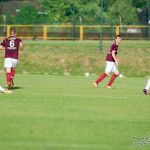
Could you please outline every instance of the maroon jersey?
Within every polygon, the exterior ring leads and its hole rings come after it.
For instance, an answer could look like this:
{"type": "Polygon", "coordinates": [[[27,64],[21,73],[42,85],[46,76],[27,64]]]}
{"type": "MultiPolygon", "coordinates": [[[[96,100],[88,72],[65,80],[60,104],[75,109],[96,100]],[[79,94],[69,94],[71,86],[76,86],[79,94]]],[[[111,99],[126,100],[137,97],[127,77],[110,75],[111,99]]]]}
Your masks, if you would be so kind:
{"type": "Polygon", "coordinates": [[[14,36],[11,36],[9,37],[4,40],[3,41],[1,44],[4,48],[5,46],[5,58],[11,58],[18,59],[18,53],[19,47],[19,43],[23,41],[21,39],[14,36]]]}
{"type": "Polygon", "coordinates": [[[111,48],[110,48],[108,53],[106,57],[106,61],[108,61],[115,62],[115,61],[112,55],[112,52],[115,51],[115,55],[117,55],[118,45],[116,45],[115,41],[111,46],[111,48]]]}

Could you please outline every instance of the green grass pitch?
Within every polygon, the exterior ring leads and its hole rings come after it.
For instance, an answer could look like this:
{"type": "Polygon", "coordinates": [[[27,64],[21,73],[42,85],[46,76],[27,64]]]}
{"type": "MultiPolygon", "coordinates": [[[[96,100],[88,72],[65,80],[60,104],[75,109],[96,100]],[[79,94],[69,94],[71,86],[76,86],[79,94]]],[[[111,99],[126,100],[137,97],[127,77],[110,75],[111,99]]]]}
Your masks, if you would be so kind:
{"type": "MultiPolygon", "coordinates": [[[[136,145],[142,143],[142,137],[150,136],[150,97],[143,94],[142,90],[146,83],[146,79],[142,78],[118,78],[114,85],[114,89],[107,89],[105,88],[108,78],[104,80],[97,90],[91,87],[91,83],[98,77],[96,76],[87,78],[83,76],[62,76],[40,75],[28,75],[30,74],[21,75],[17,74],[15,80],[16,87],[13,94],[9,95],[0,94],[0,150],[141,150],[150,150],[150,142],[144,145],[136,145]]],[[[2,74],[1,79],[4,78],[2,74]]]]}

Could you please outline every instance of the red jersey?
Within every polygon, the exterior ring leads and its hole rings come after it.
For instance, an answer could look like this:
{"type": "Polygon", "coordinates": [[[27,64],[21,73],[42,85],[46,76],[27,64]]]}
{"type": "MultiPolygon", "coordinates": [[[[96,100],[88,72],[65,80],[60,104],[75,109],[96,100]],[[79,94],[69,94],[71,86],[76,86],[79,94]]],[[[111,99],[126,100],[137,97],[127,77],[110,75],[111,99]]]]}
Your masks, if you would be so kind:
{"type": "Polygon", "coordinates": [[[4,47],[5,47],[5,58],[11,58],[18,59],[18,53],[19,47],[19,43],[23,41],[21,39],[14,36],[11,36],[7,38],[3,40],[4,41],[0,44],[4,47]]]}
{"type": "Polygon", "coordinates": [[[108,61],[115,62],[115,61],[112,55],[112,52],[115,51],[115,55],[117,55],[118,45],[116,45],[115,41],[111,46],[111,48],[110,48],[108,53],[106,57],[106,61],[108,61]]]}

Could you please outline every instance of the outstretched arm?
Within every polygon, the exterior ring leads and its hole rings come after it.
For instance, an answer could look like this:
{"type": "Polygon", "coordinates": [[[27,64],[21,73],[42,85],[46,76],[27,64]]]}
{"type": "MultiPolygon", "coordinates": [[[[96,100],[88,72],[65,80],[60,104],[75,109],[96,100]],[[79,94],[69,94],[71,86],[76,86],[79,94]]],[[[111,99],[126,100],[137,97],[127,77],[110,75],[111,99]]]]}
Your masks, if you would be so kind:
{"type": "Polygon", "coordinates": [[[23,52],[23,49],[24,47],[22,42],[19,43],[19,49],[20,47],[19,52],[19,60],[23,52]]]}
{"type": "Polygon", "coordinates": [[[23,51],[23,43],[21,41],[19,45],[20,46],[20,50],[23,51]]]}

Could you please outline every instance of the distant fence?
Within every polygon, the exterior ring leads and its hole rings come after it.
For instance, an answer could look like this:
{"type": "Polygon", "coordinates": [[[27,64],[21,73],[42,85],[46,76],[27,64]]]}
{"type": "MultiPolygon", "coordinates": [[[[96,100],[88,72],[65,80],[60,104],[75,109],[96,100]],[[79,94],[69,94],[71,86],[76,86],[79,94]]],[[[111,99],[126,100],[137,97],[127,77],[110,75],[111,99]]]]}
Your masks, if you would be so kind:
{"type": "MultiPolygon", "coordinates": [[[[22,38],[25,39],[34,39],[53,40],[98,40],[100,36],[100,26],[98,25],[75,25],[77,26],[69,25],[0,25],[0,38],[2,38],[8,36],[9,36],[9,30],[11,27],[15,27],[17,30],[17,35],[22,38]]],[[[115,26],[103,25],[103,39],[111,39],[113,38],[115,34],[122,34],[124,40],[125,39],[134,39],[132,40],[142,39],[146,40],[150,39],[150,26],[140,26],[136,25],[132,26],[115,26]]]]}

